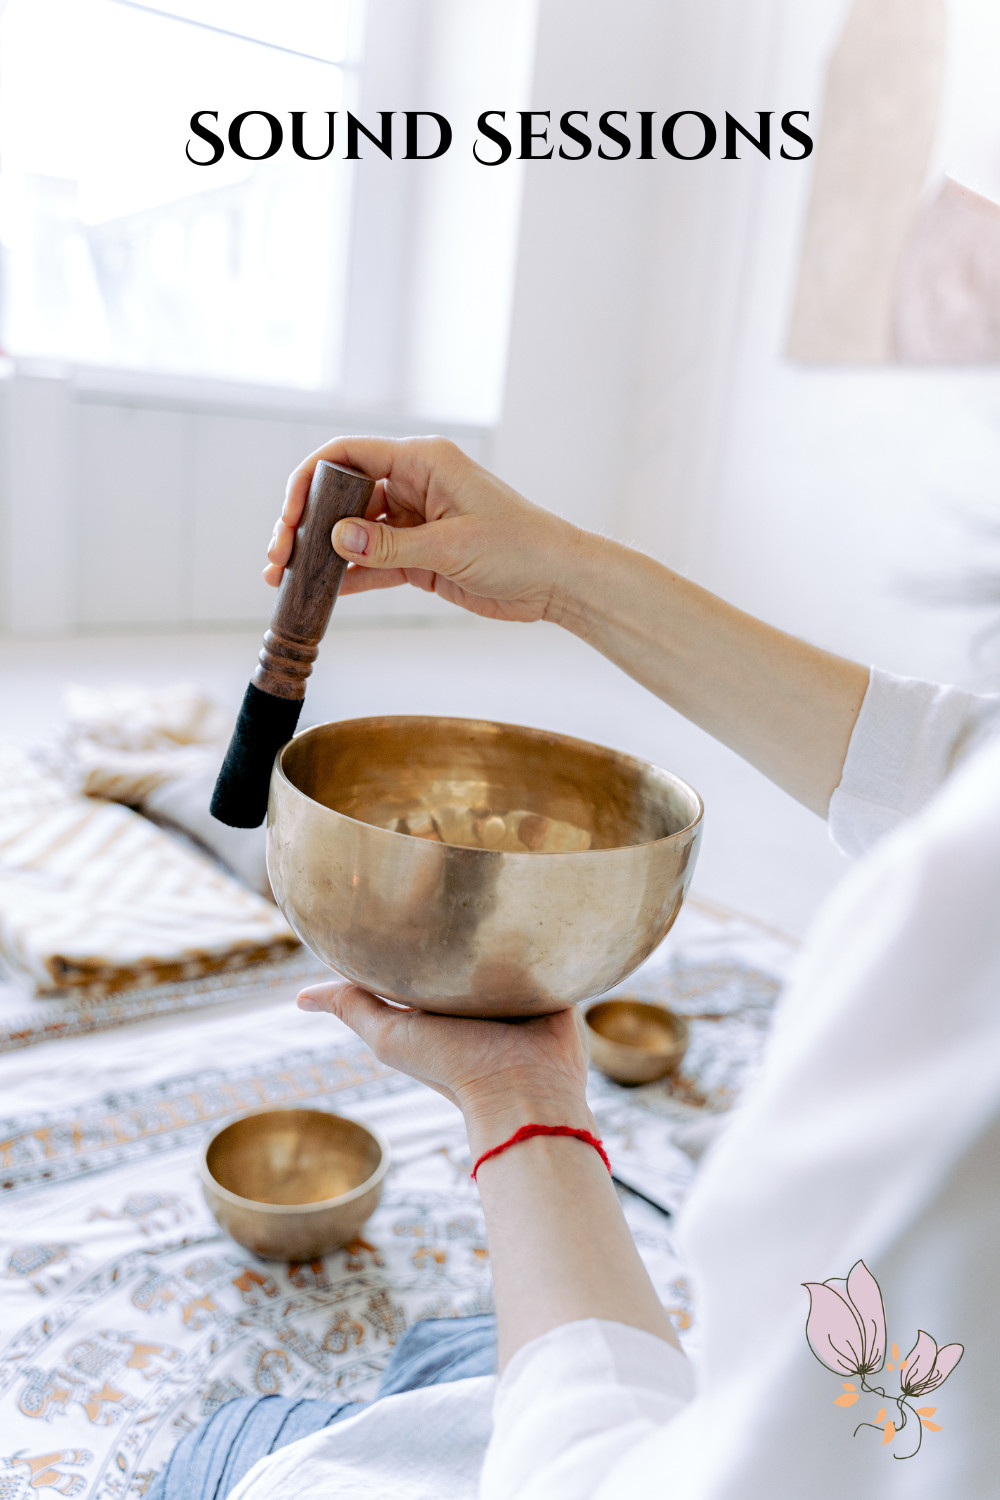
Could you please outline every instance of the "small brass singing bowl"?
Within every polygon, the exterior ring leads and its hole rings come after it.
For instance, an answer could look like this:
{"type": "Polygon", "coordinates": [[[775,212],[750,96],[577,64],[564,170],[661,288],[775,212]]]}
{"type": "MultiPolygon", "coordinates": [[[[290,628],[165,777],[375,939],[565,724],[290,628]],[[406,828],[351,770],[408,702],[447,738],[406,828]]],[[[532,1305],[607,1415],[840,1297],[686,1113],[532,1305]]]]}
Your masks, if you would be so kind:
{"type": "Polygon", "coordinates": [[[208,1141],[201,1158],[200,1173],[205,1200],[221,1227],[238,1243],[267,1260],[306,1261],[329,1253],[353,1240],[377,1206],[391,1158],[388,1144],[378,1132],[349,1119],[315,1109],[282,1108],[254,1111],[228,1124],[208,1141]]]}
{"type": "Polygon", "coordinates": [[[627,998],[598,1001],[587,1008],[584,1017],[591,1058],[596,1067],[607,1076],[620,1084],[635,1085],[655,1081],[677,1070],[687,1049],[689,1033],[686,1021],[665,1007],[627,998]]]}
{"type": "Polygon", "coordinates": [[[266,863],[277,902],[296,934],[326,964],[377,995],[418,1008],[459,1015],[508,1017],[548,1013],[605,992],[637,968],[665,936],[678,914],[694,868],[703,812],[701,798],[687,783],[661,768],[620,752],[544,731],[476,720],[399,715],[318,725],[293,738],[279,753],[270,783],[266,863]]]}

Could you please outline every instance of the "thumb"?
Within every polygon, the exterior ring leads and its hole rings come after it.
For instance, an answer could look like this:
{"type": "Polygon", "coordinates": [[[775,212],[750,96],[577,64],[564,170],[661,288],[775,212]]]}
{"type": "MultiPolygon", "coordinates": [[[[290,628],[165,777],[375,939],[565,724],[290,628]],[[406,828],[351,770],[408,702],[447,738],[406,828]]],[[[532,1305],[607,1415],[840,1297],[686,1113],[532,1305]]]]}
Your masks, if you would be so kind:
{"type": "Polygon", "coordinates": [[[304,989],[297,997],[298,1008],[307,1011],[324,1011],[336,1017],[348,1026],[377,1053],[378,1045],[409,1012],[392,1007],[349,980],[341,979],[328,983],[322,983],[304,989]]]}
{"type": "Polygon", "coordinates": [[[422,569],[447,575],[456,565],[453,547],[449,545],[446,522],[425,523],[413,527],[397,528],[372,520],[353,519],[340,521],[333,529],[331,539],[338,554],[353,563],[374,569],[405,568],[422,569]]]}

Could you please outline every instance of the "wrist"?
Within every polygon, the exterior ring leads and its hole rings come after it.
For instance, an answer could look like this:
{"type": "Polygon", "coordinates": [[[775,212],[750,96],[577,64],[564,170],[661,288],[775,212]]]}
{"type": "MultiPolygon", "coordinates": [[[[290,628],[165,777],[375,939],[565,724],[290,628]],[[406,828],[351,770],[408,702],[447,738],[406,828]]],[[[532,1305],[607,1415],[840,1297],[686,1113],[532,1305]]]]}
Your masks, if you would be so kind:
{"type": "Polygon", "coordinates": [[[583,1092],[497,1089],[488,1094],[483,1093],[460,1098],[459,1102],[464,1115],[469,1142],[474,1157],[507,1139],[523,1126],[530,1123],[567,1126],[597,1134],[596,1124],[583,1092]]]}
{"type": "Polygon", "coordinates": [[[644,567],[655,566],[647,557],[609,538],[574,527],[576,534],[569,549],[563,548],[557,577],[554,583],[546,618],[591,644],[600,637],[605,627],[622,616],[627,617],[634,607],[636,591],[642,587],[641,571],[644,567]]]}
{"type": "Polygon", "coordinates": [[[610,544],[608,539],[565,521],[560,521],[558,530],[551,539],[551,559],[546,571],[549,577],[548,597],[545,614],[547,620],[580,635],[585,634],[587,622],[594,613],[601,579],[605,579],[613,562],[606,554],[610,544]]]}

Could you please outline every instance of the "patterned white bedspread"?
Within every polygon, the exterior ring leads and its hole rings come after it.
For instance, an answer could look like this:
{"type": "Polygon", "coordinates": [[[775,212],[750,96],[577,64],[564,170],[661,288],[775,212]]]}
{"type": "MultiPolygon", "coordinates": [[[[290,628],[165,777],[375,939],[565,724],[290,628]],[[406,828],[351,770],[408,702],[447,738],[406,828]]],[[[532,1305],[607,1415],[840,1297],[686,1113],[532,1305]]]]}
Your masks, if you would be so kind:
{"type": "MultiPolygon", "coordinates": [[[[237,1004],[135,1025],[118,1032],[47,1042],[0,1058],[0,1500],[18,1500],[47,1491],[99,1500],[142,1495],[178,1438],[228,1398],[253,1392],[366,1399],[401,1332],[415,1319],[487,1310],[491,1304],[488,1252],[458,1113],[441,1098],[380,1065],[352,1035],[329,1017],[300,1013],[288,992],[246,1011],[237,1004]],[[245,1108],[288,1103],[317,1105],[376,1124],[391,1140],[395,1159],[381,1206],[355,1244],[320,1261],[291,1265],[261,1262],[222,1235],[203,1203],[196,1175],[197,1153],[210,1133],[245,1108]]],[[[660,954],[622,990],[659,995],[694,1018],[689,1065],[677,1083],[625,1091],[594,1077],[591,1097],[614,1162],[668,1204],[681,1202],[693,1168],[670,1139],[678,1124],[731,1105],[760,1046],[791,947],[750,923],[692,905],[660,954]]],[[[694,1333],[684,1273],[671,1244],[671,1220],[630,1193],[622,1193],[626,1213],[655,1283],[686,1338],[694,1333]]]]}

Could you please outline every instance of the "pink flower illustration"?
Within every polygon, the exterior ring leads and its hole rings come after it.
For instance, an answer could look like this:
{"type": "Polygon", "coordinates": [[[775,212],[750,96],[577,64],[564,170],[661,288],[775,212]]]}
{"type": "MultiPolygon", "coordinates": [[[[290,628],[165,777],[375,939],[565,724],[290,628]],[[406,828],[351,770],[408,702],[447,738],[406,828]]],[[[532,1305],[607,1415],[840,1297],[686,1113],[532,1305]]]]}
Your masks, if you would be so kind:
{"type": "Polygon", "coordinates": [[[836,1373],[865,1376],[880,1371],[885,1359],[886,1338],[884,1305],[878,1284],[864,1262],[859,1260],[852,1268],[847,1278],[831,1278],[822,1283],[803,1283],[810,1295],[810,1310],[807,1322],[806,1336],[813,1353],[825,1367],[836,1373]]]}
{"type": "Polygon", "coordinates": [[[919,1330],[915,1345],[900,1366],[902,1391],[905,1396],[921,1397],[937,1389],[947,1378],[961,1359],[964,1352],[964,1346],[956,1343],[947,1345],[939,1349],[934,1339],[923,1330],[919,1330]]]}
{"type": "Polygon", "coordinates": [[[846,1279],[830,1278],[822,1283],[803,1283],[811,1296],[805,1336],[813,1355],[832,1373],[858,1376],[861,1390],[852,1382],[842,1382],[843,1392],[834,1399],[836,1407],[851,1408],[865,1396],[877,1396],[883,1403],[872,1421],[861,1421],[854,1431],[855,1438],[864,1427],[882,1432],[882,1447],[894,1442],[912,1417],[916,1424],[917,1442],[909,1454],[893,1453],[894,1459],[910,1459],[920,1451],[924,1431],[941,1432],[941,1425],[931,1420],[938,1409],[933,1406],[913,1406],[910,1398],[920,1398],[940,1387],[963,1357],[963,1345],[955,1343],[939,1348],[933,1337],[921,1329],[909,1354],[901,1361],[897,1344],[892,1343],[891,1360],[886,1361],[886,1335],[884,1307],[879,1285],[863,1261],[857,1261],[846,1279]],[[883,1387],[869,1384],[868,1377],[884,1369],[898,1372],[900,1391],[897,1396],[889,1396],[883,1387]],[[896,1418],[887,1416],[890,1403],[896,1406],[896,1418]]]}

